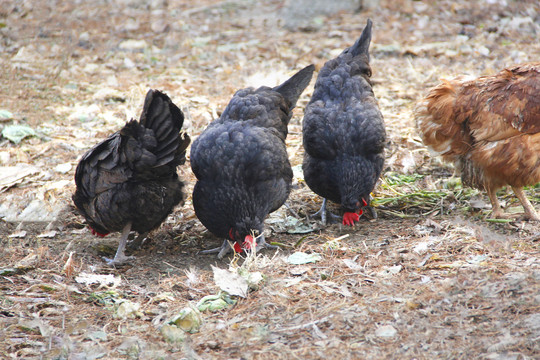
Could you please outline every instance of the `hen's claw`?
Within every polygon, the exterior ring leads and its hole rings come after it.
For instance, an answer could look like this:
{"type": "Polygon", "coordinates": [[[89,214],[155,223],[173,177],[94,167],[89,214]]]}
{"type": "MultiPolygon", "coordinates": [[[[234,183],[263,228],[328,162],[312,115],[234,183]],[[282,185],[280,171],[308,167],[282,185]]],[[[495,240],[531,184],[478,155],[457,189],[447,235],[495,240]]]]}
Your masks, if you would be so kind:
{"type": "Polygon", "coordinates": [[[325,227],[327,224],[327,214],[331,217],[333,221],[331,222],[337,222],[340,220],[340,216],[335,214],[331,212],[326,210],[327,199],[323,197],[323,202],[321,207],[317,212],[310,216],[309,217],[309,218],[313,218],[317,216],[321,216],[321,222],[325,227]]]}
{"type": "Polygon", "coordinates": [[[110,266],[123,265],[132,260],[136,259],[136,257],[134,256],[127,256],[124,254],[117,255],[112,259],[104,257],[103,256],[103,260],[110,266]]]}
{"type": "Polygon", "coordinates": [[[230,242],[229,242],[226,238],[220,247],[207,250],[200,251],[200,254],[209,254],[218,253],[218,259],[221,259],[227,254],[233,250],[233,248],[230,242]]]}
{"type": "Polygon", "coordinates": [[[279,247],[280,246],[268,244],[265,240],[264,234],[263,236],[262,234],[256,239],[257,243],[256,250],[259,251],[259,250],[264,248],[267,249],[278,249],[279,247]]]}

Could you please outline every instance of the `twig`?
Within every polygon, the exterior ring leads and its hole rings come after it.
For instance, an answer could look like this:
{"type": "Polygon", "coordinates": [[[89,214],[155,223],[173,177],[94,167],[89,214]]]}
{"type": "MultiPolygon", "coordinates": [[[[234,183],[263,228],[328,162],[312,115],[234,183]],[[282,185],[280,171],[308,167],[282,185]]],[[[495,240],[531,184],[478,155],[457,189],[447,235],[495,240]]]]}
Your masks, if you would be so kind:
{"type": "Polygon", "coordinates": [[[357,276],[359,275],[364,277],[366,278],[362,280],[365,280],[375,282],[376,280],[375,278],[366,274],[362,272],[353,272],[355,273],[351,273],[343,274],[341,275],[336,278],[337,279],[344,277],[351,276],[357,276]]]}
{"type": "Polygon", "coordinates": [[[167,265],[172,267],[173,268],[177,269],[178,270],[185,270],[180,268],[179,268],[165,261],[162,262],[167,265]]]}
{"type": "Polygon", "coordinates": [[[295,330],[302,329],[315,325],[319,323],[328,321],[328,320],[334,316],[335,315],[330,315],[321,319],[317,320],[304,324],[286,328],[281,329],[277,329],[274,331],[280,332],[284,332],[291,331],[295,330]]]}
{"type": "Polygon", "coordinates": [[[499,219],[490,218],[486,219],[487,222],[496,223],[509,223],[513,221],[513,219],[499,219]]]}
{"type": "Polygon", "coordinates": [[[215,8],[222,7],[231,4],[237,4],[237,2],[235,1],[231,1],[227,0],[214,4],[210,4],[212,5],[198,7],[186,10],[182,12],[182,16],[187,17],[198,13],[203,12],[214,9],[215,8]]]}
{"type": "Polygon", "coordinates": [[[350,234],[345,234],[341,236],[333,239],[329,241],[339,241],[344,239],[350,236],[350,234]]]}

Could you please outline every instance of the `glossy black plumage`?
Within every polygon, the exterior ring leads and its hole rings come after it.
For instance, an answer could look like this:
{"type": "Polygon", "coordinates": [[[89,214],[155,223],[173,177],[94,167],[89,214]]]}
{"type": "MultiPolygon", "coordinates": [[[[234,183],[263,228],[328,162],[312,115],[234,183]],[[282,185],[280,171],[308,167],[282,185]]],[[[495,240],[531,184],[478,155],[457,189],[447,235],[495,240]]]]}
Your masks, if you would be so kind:
{"type": "Polygon", "coordinates": [[[100,235],[118,231],[126,232],[126,238],[122,237],[115,263],[124,260],[122,242],[126,240],[131,229],[143,234],[159,226],[172,211],[175,206],[183,201],[183,184],[176,173],[176,167],[185,162],[186,149],[190,141],[189,136],[180,134],[184,118],[183,113],[166,95],[156,90],[150,90],[147,94],[140,120],[131,120],[123,128],[89,150],[82,158],[77,167],[75,176],[76,190],[73,201],[92,229],[100,235]]]}
{"type": "MultiPolygon", "coordinates": [[[[357,42],[351,47],[346,49],[335,59],[328,61],[319,72],[312,98],[306,108],[303,123],[303,141],[305,152],[303,167],[305,181],[315,193],[333,202],[340,204],[344,213],[361,213],[361,208],[370,201],[370,195],[381,173],[384,162],[385,129],[383,118],[373,93],[370,80],[371,70],[369,63],[369,47],[371,39],[371,23],[369,19],[366,27],[357,42]]],[[[351,224],[344,215],[344,224],[351,224]]]]}
{"type": "MultiPolygon", "coordinates": [[[[202,223],[217,236],[242,243],[252,232],[262,234],[264,220],[269,213],[278,209],[286,200],[289,194],[293,175],[286,151],[285,142],[287,134],[287,126],[298,98],[311,79],[314,67],[311,65],[302,70],[280,86],[273,88],[263,86],[257,89],[250,88],[239,90],[233,97],[219,119],[212,122],[194,142],[191,149],[191,165],[197,180],[193,194],[193,202],[196,214],[202,223]]],[[[224,243],[220,257],[225,253],[227,244],[224,243]]]]}

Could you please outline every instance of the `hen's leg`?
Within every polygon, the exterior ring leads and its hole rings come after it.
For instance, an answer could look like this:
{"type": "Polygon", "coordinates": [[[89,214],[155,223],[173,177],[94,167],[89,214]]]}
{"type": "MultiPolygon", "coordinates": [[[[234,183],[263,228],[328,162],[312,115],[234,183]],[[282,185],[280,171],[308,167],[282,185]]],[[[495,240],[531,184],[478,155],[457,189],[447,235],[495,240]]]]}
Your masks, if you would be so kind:
{"type": "MultiPolygon", "coordinates": [[[[312,218],[318,215],[320,215],[322,224],[325,225],[327,224],[327,212],[326,208],[327,200],[326,198],[323,198],[323,202],[321,207],[320,210],[313,214],[311,217],[312,218]]],[[[329,211],[328,212],[333,221],[340,221],[340,216],[334,214],[329,211]]]]}
{"type": "Polygon", "coordinates": [[[140,234],[127,246],[131,249],[135,250],[139,249],[142,244],[144,241],[148,233],[149,232],[145,232],[145,233],[140,234]]]}
{"type": "Polygon", "coordinates": [[[265,238],[263,234],[261,234],[256,240],[257,244],[256,247],[257,251],[264,248],[269,249],[278,249],[279,247],[275,245],[268,244],[265,240],[265,238]]]}
{"type": "Polygon", "coordinates": [[[377,213],[374,207],[371,206],[371,202],[373,198],[372,197],[370,193],[369,198],[369,205],[365,206],[364,209],[367,209],[369,212],[372,219],[377,219],[378,217],[377,213]]]}
{"type": "Polygon", "coordinates": [[[225,255],[233,250],[233,248],[227,239],[225,239],[221,247],[216,248],[202,251],[199,253],[203,254],[207,254],[218,253],[218,259],[222,259],[225,255]]]}
{"type": "Polygon", "coordinates": [[[492,218],[503,218],[506,216],[505,215],[502,210],[496,194],[496,190],[494,189],[489,189],[487,190],[488,196],[492,205],[492,218]]]}
{"type": "Polygon", "coordinates": [[[127,239],[131,229],[131,223],[128,223],[123,229],[118,247],[115,256],[112,260],[105,258],[105,261],[111,266],[115,265],[119,265],[124,263],[127,261],[136,258],[132,256],[126,256],[124,252],[126,247],[127,239]]]}
{"type": "Polygon", "coordinates": [[[526,196],[522,188],[514,187],[512,187],[513,191],[520,201],[524,209],[524,214],[527,219],[536,221],[540,221],[540,217],[533,206],[529,200],[526,196]]]}

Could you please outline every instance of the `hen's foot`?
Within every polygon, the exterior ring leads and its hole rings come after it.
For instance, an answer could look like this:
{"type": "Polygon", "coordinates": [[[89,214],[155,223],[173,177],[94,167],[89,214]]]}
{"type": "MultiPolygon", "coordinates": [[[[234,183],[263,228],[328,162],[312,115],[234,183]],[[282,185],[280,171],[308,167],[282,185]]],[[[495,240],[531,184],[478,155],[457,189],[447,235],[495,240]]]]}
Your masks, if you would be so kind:
{"type": "Polygon", "coordinates": [[[112,259],[104,258],[104,260],[111,266],[120,265],[125,263],[136,258],[133,256],[125,256],[125,250],[127,239],[131,229],[131,223],[128,223],[123,229],[115,257],[111,260],[112,259]]]}
{"type": "Polygon", "coordinates": [[[367,212],[372,219],[377,219],[378,217],[378,215],[374,207],[370,206],[366,206],[368,207],[363,208],[367,210],[367,212]]]}
{"type": "Polygon", "coordinates": [[[123,254],[118,254],[112,259],[104,257],[103,258],[106,263],[110,266],[114,266],[123,265],[132,260],[136,259],[136,257],[134,256],[126,256],[126,255],[122,253],[123,254]]]}
{"type": "Polygon", "coordinates": [[[325,198],[324,197],[322,205],[319,211],[308,217],[311,219],[319,215],[321,219],[321,223],[325,226],[327,225],[327,213],[330,217],[330,223],[335,223],[340,221],[341,217],[331,212],[326,210],[327,199],[325,198]]]}
{"type": "Polygon", "coordinates": [[[211,254],[218,253],[218,259],[221,259],[227,254],[233,250],[233,248],[229,242],[228,240],[224,240],[223,245],[222,243],[221,247],[215,248],[214,249],[204,250],[199,253],[204,254],[211,254]]]}
{"type": "Polygon", "coordinates": [[[265,240],[265,239],[264,235],[261,234],[256,240],[257,244],[256,249],[258,251],[261,249],[265,248],[266,249],[278,249],[279,247],[280,246],[268,244],[265,240]]]}
{"type": "Polygon", "coordinates": [[[512,187],[513,190],[516,195],[520,201],[524,209],[524,215],[523,215],[525,219],[533,221],[540,221],[540,217],[531,203],[525,194],[522,188],[512,187]]]}

